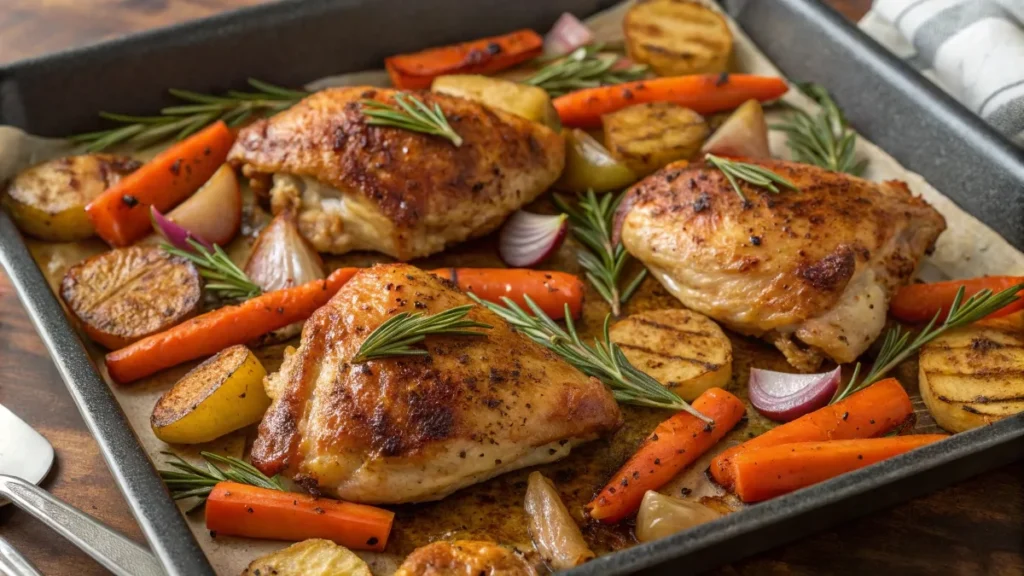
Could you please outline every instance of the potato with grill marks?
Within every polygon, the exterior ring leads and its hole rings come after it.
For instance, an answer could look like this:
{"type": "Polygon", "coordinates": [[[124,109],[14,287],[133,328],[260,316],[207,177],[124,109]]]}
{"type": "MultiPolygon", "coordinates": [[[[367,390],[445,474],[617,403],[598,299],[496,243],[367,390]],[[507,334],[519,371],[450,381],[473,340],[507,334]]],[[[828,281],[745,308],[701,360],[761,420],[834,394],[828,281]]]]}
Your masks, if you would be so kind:
{"type": "Polygon", "coordinates": [[[696,2],[687,0],[643,0],[635,4],[626,15],[624,22],[627,52],[632,60],[649,65],[659,76],[719,73],[727,70],[733,47],[733,37],[725,18],[715,11],[696,2]]]}

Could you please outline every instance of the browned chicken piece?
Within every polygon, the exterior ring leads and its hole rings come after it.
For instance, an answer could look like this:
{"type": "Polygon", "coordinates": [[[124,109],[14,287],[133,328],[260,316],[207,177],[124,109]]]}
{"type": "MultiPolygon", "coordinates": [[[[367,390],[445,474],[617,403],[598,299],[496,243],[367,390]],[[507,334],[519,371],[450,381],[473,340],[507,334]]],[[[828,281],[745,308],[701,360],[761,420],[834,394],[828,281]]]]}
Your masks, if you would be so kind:
{"type": "Polygon", "coordinates": [[[405,560],[394,576],[537,576],[537,571],[523,559],[507,548],[492,542],[460,540],[451,542],[445,541],[438,541],[416,549],[405,560]]]}
{"type": "Polygon", "coordinates": [[[721,171],[704,165],[673,164],[633,186],[619,213],[621,239],[629,252],[645,263],[653,275],[687,307],[700,312],[741,333],[763,337],[779,348],[794,367],[807,372],[816,369],[825,356],[839,362],[852,362],[878,337],[884,326],[890,296],[911,279],[923,255],[930,251],[946,224],[942,216],[899,181],[877,183],[799,163],[767,160],[754,162],[792,181],[800,190],[783,190],[777,195],[743,182],[739,183],[750,203],[744,204],[721,171]]]}
{"type": "Polygon", "coordinates": [[[461,488],[519,468],[565,458],[573,446],[617,429],[622,415],[610,392],[597,380],[584,375],[552,353],[512,330],[501,318],[480,306],[473,308],[467,318],[494,326],[480,335],[431,335],[423,342],[429,356],[379,358],[355,364],[349,362],[368,335],[388,319],[401,312],[433,314],[473,302],[448,281],[408,265],[389,264],[362,270],[305,323],[300,348],[285,359],[280,371],[267,379],[267,391],[273,401],[261,424],[251,461],[268,475],[283,473],[310,489],[351,501],[367,503],[399,503],[440,499],[461,488]]]}
{"type": "Polygon", "coordinates": [[[538,123],[458,97],[428,92],[414,93],[428,106],[439,105],[464,143],[457,147],[445,138],[397,128],[367,125],[360,100],[370,99],[393,104],[394,90],[362,87],[328,89],[309,96],[291,109],[242,129],[228,159],[241,167],[258,191],[268,189],[274,214],[291,209],[298,215],[299,229],[318,251],[338,254],[356,250],[376,250],[403,261],[439,252],[449,245],[486,234],[498,228],[507,216],[545,191],[559,176],[564,165],[564,144],[561,135],[538,123]]]}

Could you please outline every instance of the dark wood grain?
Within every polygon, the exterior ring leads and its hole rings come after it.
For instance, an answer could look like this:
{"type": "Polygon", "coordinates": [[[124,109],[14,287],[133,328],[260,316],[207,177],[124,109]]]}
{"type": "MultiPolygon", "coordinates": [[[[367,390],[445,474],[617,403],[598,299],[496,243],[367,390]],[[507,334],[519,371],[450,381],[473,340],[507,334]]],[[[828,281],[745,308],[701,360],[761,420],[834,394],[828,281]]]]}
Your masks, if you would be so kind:
{"type": "MultiPolygon", "coordinates": [[[[721,575],[830,574],[905,574],[1024,575],[1024,463],[1017,463],[950,488],[717,570],[721,575]]],[[[138,540],[141,534],[44,348],[5,277],[0,276],[0,402],[12,409],[50,440],[57,449],[57,462],[45,485],[52,493],[138,540]]],[[[204,16],[242,6],[257,4],[264,0],[3,0],[0,4],[0,63],[204,16]]],[[[103,569],[28,515],[8,507],[0,510],[0,533],[26,554],[49,576],[103,574],[103,569]]],[[[827,0],[850,19],[860,18],[870,4],[870,0],[827,0]]]]}

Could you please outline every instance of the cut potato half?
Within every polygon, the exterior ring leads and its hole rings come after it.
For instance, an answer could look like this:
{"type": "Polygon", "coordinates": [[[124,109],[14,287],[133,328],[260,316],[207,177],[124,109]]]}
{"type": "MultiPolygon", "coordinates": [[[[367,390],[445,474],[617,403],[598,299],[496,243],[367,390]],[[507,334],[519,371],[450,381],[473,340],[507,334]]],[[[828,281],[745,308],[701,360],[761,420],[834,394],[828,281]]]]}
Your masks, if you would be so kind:
{"type": "Polygon", "coordinates": [[[674,161],[690,159],[698,154],[710,133],[710,129],[704,118],[695,111],[670,102],[653,102],[630,106],[603,116],[604,138],[605,146],[614,157],[640,176],[646,176],[674,161]]]}
{"type": "Polygon", "coordinates": [[[436,77],[431,87],[432,91],[468,99],[543,124],[556,131],[560,130],[559,117],[547,92],[541,88],[507,80],[479,75],[449,75],[436,77]]]}
{"type": "Polygon", "coordinates": [[[151,425],[156,436],[164,442],[175,444],[194,444],[207,442],[259,421],[271,403],[262,385],[267,372],[254,354],[242,344],[224,350],[201,364],[187,374],[158,400],[151,417],[151,425]]]}
{"type": "Polygon", "coordinates": [[[612,341],[618,344],[630,362],[675,392],[686,401],[692,401],[709,388],[727,386],[732,376],[732,343],[718,325],[704,315],[684,309],[667,309],[644,312],[632,315],[612,326],[609,334],[612,341]]]}
{"type": "Polygon", "coordinates": [[[733,36],[724,17],[717,12],[697,2],[682,0],[640,0],[628,11],[623,24],[627,51],[632,60],[647,65],[660,76],[719,73],[726,72],[733,47],[733,36]]]}
{"type": "Polygon", "coordinates": [[[372,576],[370,569],[362,559],[346,548],[324,539],[309,539],[292,545],[271,554],[261,557],[249,564],[241,576],[372,576]]]}

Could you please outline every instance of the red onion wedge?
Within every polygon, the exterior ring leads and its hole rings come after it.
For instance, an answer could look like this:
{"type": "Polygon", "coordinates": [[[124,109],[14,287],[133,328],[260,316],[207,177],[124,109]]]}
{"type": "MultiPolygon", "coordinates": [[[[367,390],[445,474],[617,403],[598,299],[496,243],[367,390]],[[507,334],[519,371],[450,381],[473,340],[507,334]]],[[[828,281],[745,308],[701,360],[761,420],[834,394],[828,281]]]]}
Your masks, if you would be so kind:
{"type": "Polygon", "coordinates": [[[750,99],[735,110],[706,142],[702,148],[702,152],[731,157],[741,157],[755,159],[766,159],[771,157],[768,140],[768,129],[760,102],[750,99]]]}
{"type": "Polygon", "coordinates": [[[566,214],[550,215],[536,214],[518,210],[507,221],[501,231],[499,241],[499,254],[503,261],[511,267],[530,267],[542,262],[556,250],[564,240],[568,229],[566,214]]]}
{"type": "Polygon", "coordinates": [[[569,53],[581,46],[589,44],[595,39],[590,29],[573,15],[569,13],[563,13],[546,36],[544,40],[544,54],[551,56],[561,56],[569,53]]]}
{"type": "Polygon", "coordinates": [[[752,368],[749,379],[749,398],[754,407],[765,416],[775,421],[786,422],[792,420],[826,405],[835,394],[841,378],[841,367],[836,367],[833,371],[819,374],[792,374],[752,368]]]}
{"type": "Polygon", "coordinates": [[[224,247],[235,237],[239,230],[242,216],[242,198],[238,179],[233,169],[228,165],[223,165],[198,191],[167,214],[167,218],[187,229],[195,236],[200,236],[210,242],[224,247]]]}
{"type": "Polygon", "coordinates": [[[194,252],[193,248],[187,240],[191,239],[199,243],[212,252],[214,247],[207,241],[201,237],[192,233],[163,214],[153,206],[150,206],[150,212],[151,220],[154,230],[164,238],[173,246],[181,250],[189,252],[194,252]]]}

